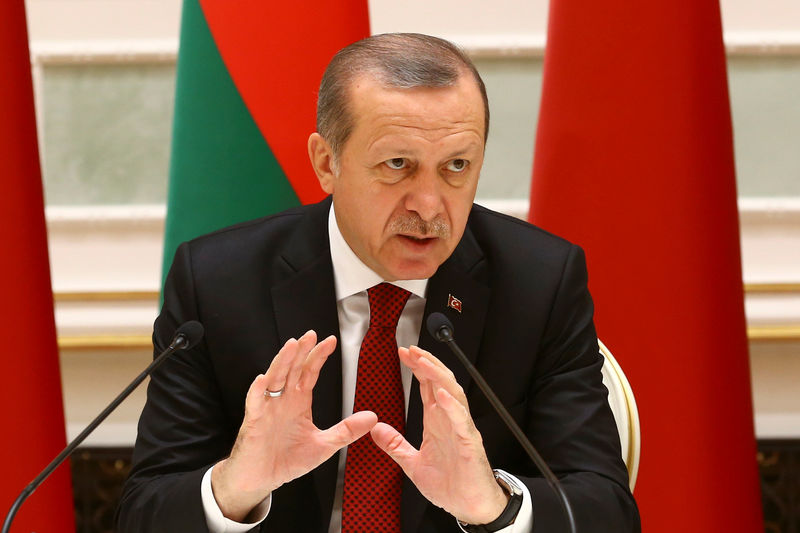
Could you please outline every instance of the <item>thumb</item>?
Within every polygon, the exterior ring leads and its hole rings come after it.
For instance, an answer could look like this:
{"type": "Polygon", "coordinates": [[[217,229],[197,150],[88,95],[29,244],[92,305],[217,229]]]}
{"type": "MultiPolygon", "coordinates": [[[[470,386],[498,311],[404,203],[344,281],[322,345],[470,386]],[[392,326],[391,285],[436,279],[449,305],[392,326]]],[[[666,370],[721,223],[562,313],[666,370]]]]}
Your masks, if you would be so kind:
{"type": "Polygon", "coordinates": [[[351,415],[328,429],[322,432],[324,440],[336,451],[348,445],[362,437],[373,428],[377,421],[377,415],[369,411],[361,411],[351,415]]]}
{"type": "Polygon", "coordinates": [[[372,438],[376,445],[388,455],[406,471],[412,460],[419,453],[393,426],[380,422],[374,426],[370,432],[372,438]]]}

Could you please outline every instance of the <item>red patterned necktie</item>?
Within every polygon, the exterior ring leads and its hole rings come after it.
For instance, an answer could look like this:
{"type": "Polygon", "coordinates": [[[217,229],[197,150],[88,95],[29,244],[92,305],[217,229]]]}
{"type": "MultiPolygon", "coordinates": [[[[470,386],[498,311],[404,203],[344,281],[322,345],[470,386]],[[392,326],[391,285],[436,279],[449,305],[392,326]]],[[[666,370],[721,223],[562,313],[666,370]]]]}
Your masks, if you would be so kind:
{"type": "MultiPolygon", "coordinates": [[[[397,322],[411,293],[389,283],[381,283],[368,290],[370,313],[369,327],[360,349],[353,411],[370,410],[376,413],[379,421],[389,424],[403,434],[405,429],[405,409],[396,338],[397,322]]],[[[400,506],[402,479],[402,470],[392,459],[375,445],[368,434],[349,446],[346,459],[343,494],[342,533],[400,533],[400,506]]]]}

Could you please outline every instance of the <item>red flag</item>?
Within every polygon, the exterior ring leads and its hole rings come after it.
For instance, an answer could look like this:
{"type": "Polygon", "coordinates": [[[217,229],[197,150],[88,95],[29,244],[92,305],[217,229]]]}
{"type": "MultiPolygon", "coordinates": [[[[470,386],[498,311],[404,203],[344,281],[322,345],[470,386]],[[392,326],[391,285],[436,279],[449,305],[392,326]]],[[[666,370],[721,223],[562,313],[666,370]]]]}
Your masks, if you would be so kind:
{"type": "Polygon", "coordinates": [[[732,134],[719,6],[717,0],[629,2],[618,0],[593,2],[551,1],[542,104],[536,144],[530,220],[585,247],[599,335],[619,359],[636,393],[642,428],[642,454],[636,495],[647,532],[702,531],[754,532],[763,530],[756,459],[741,271],[732,134]]]}
{"type": "MultiPolygon", "coordinates": [[[[24,4],[23,0],[7,0],[0,3],[0,106],[0,166],[3,172],[3,191],[0,195],[0,238],[4,259],[0,263],[0,282],[4,308],[0,322],[0,337],[3,343],[3,368],[0,389],[0,424],[3,428],[0,450],[3,463],[0,479],[0,513],[4,516],[19,493],[65,446],[65,427],[47,247],[42,185],[37,144],[33,94],[24,4]]],[[[18,514],[11,531],[67,532],[75,530],[68,464],[64,464],[25,503],[18,514]]]]}

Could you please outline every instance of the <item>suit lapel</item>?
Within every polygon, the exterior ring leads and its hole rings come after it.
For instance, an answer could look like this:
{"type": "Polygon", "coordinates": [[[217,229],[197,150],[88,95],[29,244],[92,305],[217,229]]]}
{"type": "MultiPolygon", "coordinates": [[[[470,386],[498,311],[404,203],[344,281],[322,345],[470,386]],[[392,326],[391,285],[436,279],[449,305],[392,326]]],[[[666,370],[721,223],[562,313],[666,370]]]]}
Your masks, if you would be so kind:
{"type": "MultiPolygon", "coordinates": [[[[277,326],[281,345],[291,338],[297,338],[309,329],[314,329],[320,340],[330,335],[339,336],[339,329],[333,273],[330,255],[327,228],[327,217],[330,204],[328,200],[311,208],[307,216],[302,219],[288,247],[282,254],[277,266],[278,276],[284,280],[273,287],[271,291],[277,326]]],[[[314,424],[324,430],[341,420],[342,385],[341,380],[341,352],[338,344],[322,369],[313,393],[312,413],[314,424]]],[[[322,516],[330,517],[336,484],[338,453],[312,472],[321,507],[322,516]]]]}
{"type": "MultiPolygon", "coordinates": [[[[446,345],[435,340],[426,329],[426,319],[431,313],[441,312],[452,321],[457,342],[471,362],[475,362],[481,342],[490,293],[487,283],[488,274],[486,261],[481,250],[468,227],[457,248],[448,260],[443,263],[428,283],[426,302],[419,342],[420,347],[432,353],[453,371],[457,381],[466,391],[472,381],[467,371],[446,345]],[[461,313],[448,305],[450,295],[461,301],[461,313]]],[[[407,477],[404,481],[401,513],[404,533],[411,533],[417,530],[428,501],[422,496],[407,477]]],[[[418,383],[415,378],[412,383],[406,426],[406,439],[417,448],[421,445],[423,432],[422,407],[418,383]]]]}

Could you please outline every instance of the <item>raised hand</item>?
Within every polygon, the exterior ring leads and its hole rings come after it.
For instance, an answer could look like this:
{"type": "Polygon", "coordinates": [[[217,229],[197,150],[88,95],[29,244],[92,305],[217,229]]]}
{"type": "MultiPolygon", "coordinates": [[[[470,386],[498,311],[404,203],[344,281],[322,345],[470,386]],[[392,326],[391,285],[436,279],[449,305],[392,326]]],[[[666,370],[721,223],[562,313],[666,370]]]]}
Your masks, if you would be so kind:
{"type": "Polygon", "coordinates": [[[480,434],[472,421],[464,392],[449,369],[429,352],[412,345],[411,349],[399,348],[399,355],[402,362],[410,368],[420,383],[420,392],[423,405],[423,439],[419,450],[415,449],[400,433],[387,424],[379,423],[371,430],[371,435],[376,444],[394,459],[426,498],[462,521],[472,524],[483,524],[491,522],[501,514],[509,498],[495,480],[485,452],[480,434]]]}
{"type": "Polygon", "coordinates": [[[312,392],[323,364],[335,348],[336,338],[331,336],[318,343],[314,331],[309,331],[298,340],[290,339],[277,354],[266,373],[256,377],[247,394],[244,419],[230,456],[216,465],[212,473],[212,489],[218,505],[225,516],[234,521],[243,521],[250,511],[281,485],[305,474],[317,467],[341,448],[350,444],[365,434],[375,425],[377,418],[373,412],[365,411],[355,413],[327,430],[319,430],[312,421],[312,392]],[[269,397],[265,391],[282,391],[281,396],[269,397]]]}

